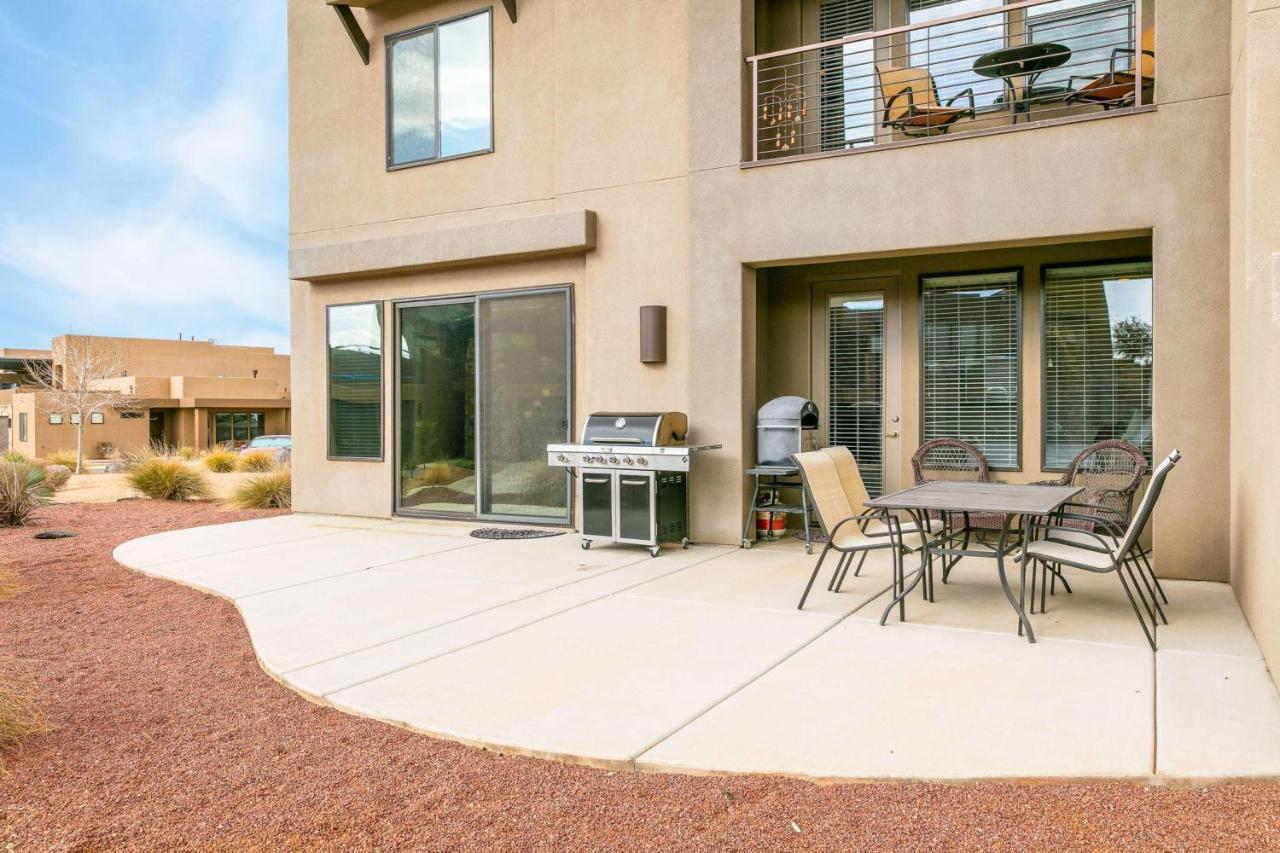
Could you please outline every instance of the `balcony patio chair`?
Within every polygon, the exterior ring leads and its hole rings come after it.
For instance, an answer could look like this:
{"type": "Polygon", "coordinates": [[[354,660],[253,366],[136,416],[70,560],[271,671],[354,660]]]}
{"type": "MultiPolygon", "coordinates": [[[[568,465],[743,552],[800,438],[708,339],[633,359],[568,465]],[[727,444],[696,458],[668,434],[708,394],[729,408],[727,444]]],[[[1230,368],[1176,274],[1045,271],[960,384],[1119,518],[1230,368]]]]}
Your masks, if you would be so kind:
{"type": "MultiPolygon", "coordinates": [[[[1069,464],[1060,479],[1037,482],[1036,485],[1078,486],[1084,489],[1074,500],[1064,505],[1057,518],[1057,523],[1045,534],[1056,540],[1076,544],[1091,544],[1091,533],[1100,533],[1117,539],[1131,519],[1133,497],[1149,468],[1143,452],[1136,446],[1126,441],[1116,439],[1098,442],[1082,450],[1069,464]]],[[[1168,599],[1151,566],[1147,549],[1139,543],[1134,555],[1149,584],[1154,586],[1156,594],[1167,605],[1168,599]]],[[[1055,594],[1057,580],[1067,581],[1055,571],[1050,578],[1049,594],[1055,594]]],[[[1033,613],[1035,605],[1035,579],[1033,575],[1032,603],[1033,613]]],[[[1041,588],[1042,610],[1045,590],[1041,588]]]]}
{"type": "Polygon", "coordinates": [[[1071,75],[1067,86],[1073,91],[1065,97],[1068,104],[1081,103],[1101,105],[1105,110],[1133,105],[1135,101],[1136,79],[1139,60],[1143,79],[1143,102],[1149,103],[1154,93],[1155,79],[1155,40],[1153,28],[1147,28],[1142,34],[1140,51],[1133,48],[1114,48],[1111,55],[1109,71],[1099,77],[1071,75]],[[1117,64],[1121,56],[1129,57],[1128,69],[1117,70],[1117,64]],[[1076,81],[1085,81],[1081,88],[1076,88],[1076,81]]]}
{"type": "Polygon", "coordinates": [[[901,589],[904,577],[902,556],[920,551],[920,536],[910,527],[883,510],[859,511],[851,504],[832,455],[823,450],[795,454],[793,458],[800,471],[803,484],[827,540],[799,601],[798,609],[802,609],[825,560],[831,551],[839,552],[839,556],[829,587],[838,590],[848,566],[856,554],[860,559],[854,575],[859,572],[867,553],[877,550],[889,550],[892,556],[894,589],[901,589]]]}
{"type": "Polygon", "coordinates": [[[891,128],[912,137],[941,135],[947,133],[953,124],[965,117],[973,118],[976,114],[973,90],[968,87],[942,103],[934,79],[927,69],[896,66],[888,63],[877,63],[876,70],[883,106],[881,126],[891,128]],[[955,105],[962,98],[967,98],[967,107],[955,105]]]}
{"type": "Polygon", "coordinates": [[[1153,588],[1141,574],[1134,553],[1138,546],[1138,538],[1147,522],[1161,493],[1167,476],[1182,456],[1176,448],[1156,469],[1146,493],[1126,528],[1119,537],[1072,529],[1089,537],[1089,543],[1061,541],[1051,537],[1053,520],[1031,519],[1024,534],[1020,559],[1031,569],[1034,578],[1038,566],[1046,572],[1054,565],[1059,572],[1063,566],[1098,573],[1115,572],[1152,650],[1156,649],[1156,630],[1161,609],[1153,588]],[[1148,628],[1147,617],[1152,621],[1148,628]]]}
{"type": "MultiPolygon", "coordinates": [[[[991,483],[989,462],[983,453],[971,443],[956,438],[937,438],[924,443],[916,450],[911,459],[914,481],[917,486],[936,481],[978,482],[991,483]]],[[[939,520],[945,528],[962,528],[1000,531],[1004,516],[988,513],[954,513],[944,516],[935,512],[930,514],[930,518],[939,520]]],[[[955,556],[943,560],[942,570],[943,584],[947,583],[950,572],[961,557],[955,556]]],[[[966,533],[961,548],[968,549],[969,537],[966,533]]]]}

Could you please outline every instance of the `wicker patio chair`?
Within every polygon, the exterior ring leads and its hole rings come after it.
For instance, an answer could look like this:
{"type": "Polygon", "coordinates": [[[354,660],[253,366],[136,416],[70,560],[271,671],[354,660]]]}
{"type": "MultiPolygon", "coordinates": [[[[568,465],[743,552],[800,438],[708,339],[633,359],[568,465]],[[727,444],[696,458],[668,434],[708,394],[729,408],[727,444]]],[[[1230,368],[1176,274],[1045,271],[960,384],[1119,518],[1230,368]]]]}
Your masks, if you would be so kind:
{"type": "MultiPolygon", "coordinates": [[[[1055,480],[1041,481],[1037,485],[1078,486],[1084,489],[1073,501],[1065,504],[1056,524],[1047,535],[1057,540],[1078,543],[1091,541],[1083,532],[1116,536],[1131,520],[1133,497],[1149,469],[1144,453],[1131,443],[1118,439],[1098,442],[1082,450],[1069,464],[1061,477],[1055,480]]],[[[1150,564],[1149,552],[1139,544],[1134,557],[1161,600],[1167,605],[1168,599],[1150,564]]],[[[1055,573],[1051,581],[1055,586],[1059,576],[1055,573]]]]}
{"type": "Polygon", "coordinates": [[[1080,538],[1078,542],[1061,541],[1051,535],[1056,524],[1053,519],[1030,519],[1024,537],[1020,558],[1031,570],[1034,579],[1038,565],[1046,572],[1052,567],[1056,573],[1064,566],[1097,573],[1116,572],[1151,648],[1156,650],[1156,632],[1161,610],[1154,588],[1142,573],[1136,554],[1138,539],[1161,493],[1167,476],[1182,456],[1175,449],[1156,469],[1146,493],[1124,531],[1116,529],[1117,536],[1071,529],[1080,538]],[[1146,618],[1151,620],[1149,629],[1146,618]]]}
{"type": "Polygon", "coordinates": [[[893,575],[895,590],[900,588],[903,581],[902,556],[920,550],[920,536],[914,532],[903,532],[906,526],[893,516],[882,510],[860,511],[850,503],[834,460],[826,451],[818,450],[796,454],[792,457],[799,468],[803,484],[827,540],[799,602],[798,609],[802,609],[828,553],[833,550],[840,554],[829,587],[836,586],[855,555],[860,555],[858,571],[867,553],[874,550],[889,550],[893,558],[893,575]]]}
{"type": "MultiPolygon", "coordinates": [[[[914,452],[911,462],[915,485],[938,481],[979,482],[984,483],[991,482],[989,462],[983,453],[974,444],[955,438],[939,438],[925,442],[914,452]]],[[[946,526],[952,528],[963,526],[972,529],[1000,531],[1004,516],[989,513],[951,514],[944,519],[934,512],[930,517],[938,519],[946,526]]],[[[960,558],[956,556],[943,561],[943,583],[947,582],[950,571],[960,558]]],[[[969,541],[966,535],[962,547],[967,549],[969,541]]]]}

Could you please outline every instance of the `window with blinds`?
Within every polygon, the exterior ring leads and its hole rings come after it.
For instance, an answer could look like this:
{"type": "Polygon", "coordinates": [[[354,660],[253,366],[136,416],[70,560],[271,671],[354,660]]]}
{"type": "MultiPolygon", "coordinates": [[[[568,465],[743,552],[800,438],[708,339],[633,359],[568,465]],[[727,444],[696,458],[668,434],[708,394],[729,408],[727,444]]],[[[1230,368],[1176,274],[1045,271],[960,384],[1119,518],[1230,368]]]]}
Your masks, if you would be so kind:
{"type": "Polygon", "coordinates": [[[1044,363],[1043,367],[1044,427],[1043,465],[1048,469],[1064,468],[1077,453],[1088,445],[1105,439],[1123,439],[1142,449],[1150,461],[1152,450],[1152,371],[1153,365],[1152,264],[1147,262],[1045,268],[1043,285],[1044,363]]]}
{"type": "MultiPolygon", "coordinates": [[[[1058,0],[1041,6],[1032,7],[1025,12],[1028,41],[1038,43],[1049,42],[1063,44],[1071,49],[1071,57],[1069,62],[1057,68],[1047,70],[1037,77],[1037,85],[1067,85],[1071,76],[1086,78],[1101,76],[1109,71],[1113,49],[1132,47],[1134,0],[1117,0],[1110,2],[1095,0],[1058,0]]],[[[1129,57],[1122,56],[1119,69],[1127,69],[1129,57]]]]}
{"type": "Polygon", "coordinates": [[[1012,271],[922,277],[921,316],[922,338],[922,440],[951,437],[967,440],[981,449],[993,467],[1012,469],[1019,468],[1020,272],[1012,271]]]}
{"type": "Polygon", "coordinates": [[[328,454],[330,458],[355,459],[380,459],[382,455],[382,303],[329,306],[327,330],[329,427],[328,454]]]}
{"type": "Polygon", "coordinates": [[[882,294],[857,294],[831,297],[828,303],[828,437],[830,445],[846,445],[856,459],[863,480],[872,498],[883,492],[884,476],[883,452],[884,300],[882,294]]]}
{"type": "MultiPolygon", "coordinates": [[[[872,40],[867,40],[824,49],[821,58],[821,138],[823,150],[836,150],[874,142],[875,81],[873,64],[874,50],[872,40]]],[[[873,0],[823,0],[819,7],[819,41],[823,42],[874,29],[873,0]]]]}

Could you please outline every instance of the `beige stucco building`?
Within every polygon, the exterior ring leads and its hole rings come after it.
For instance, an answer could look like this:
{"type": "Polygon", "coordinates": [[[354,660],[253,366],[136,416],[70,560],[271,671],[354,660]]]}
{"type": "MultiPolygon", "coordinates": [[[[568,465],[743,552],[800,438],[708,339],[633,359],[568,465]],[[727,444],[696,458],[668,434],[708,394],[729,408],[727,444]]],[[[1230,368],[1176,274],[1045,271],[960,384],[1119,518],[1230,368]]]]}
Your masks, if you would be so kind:
{"type": "Polygon", "coordinates": [[[1280,298],[1277,119],[1263,104],[1280,86],[1280,3],[1269,0],[1032,0],[1018,3],[930,0],[365,0],[338,7],[320,0],[290,0],[291,252],[296,509],[378,516],[420,513],[573,522],[572,495],[540,462],[544,443],[575,437],[592,410],[688,411],[693,441],[725,445],[699,459],[693,473],[693,537],[728,544],[740,540],[758,405],[784,393],[813,398],[824,413],[815,442],[853,445],[883,491],[911,483],[910,454],[925,439],[955,433],[982,446],[1001,480],[1027,482],[1053,477],[1079,448],[1102,438],[1126,438],[1158,460],[1175,447],[1184,454],[1148,531],[1161,575],[1233,581],[1271,663],[1280,662],[1280,567],[1262,540],[1277,511],[1277,454],[1266,434],[1280,410],[1274,381],[1280,298]],[[638,308],[667,306],[667,360],[641,363],[638,308]]]}
{"type": "Polygon", "coordinates": [[[32,371],[56,377],[66,376],[67,351],[98,353],[117,375],[96,381],[94,387],[111,387],[120,393],[123,405],[110,405],[91,415],[84,427],[84,458],[104,458],[116,452],[159,441],[174,447],[210,448],[217,443],[241,443],[261,434],[288,434],[290,430],[290,356],[277,354],[271,348],[219,344],[211,341],[146,339],[69,335],[55,338],[49,351],[0,350],[0,376],[10,388],[0,387],[0,441],[7,441],[5,447],[36,458],[77,446],[74,418],[53,394],[41,390],[32,379],[32,371]]]}

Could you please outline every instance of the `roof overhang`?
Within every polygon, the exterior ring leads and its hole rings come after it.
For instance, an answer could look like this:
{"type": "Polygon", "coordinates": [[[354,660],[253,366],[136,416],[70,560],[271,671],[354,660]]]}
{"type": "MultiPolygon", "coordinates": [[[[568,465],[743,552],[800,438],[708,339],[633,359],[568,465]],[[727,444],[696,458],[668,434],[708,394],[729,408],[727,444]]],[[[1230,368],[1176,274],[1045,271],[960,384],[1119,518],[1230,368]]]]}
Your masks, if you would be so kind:
{"type": "MultiPolygon", "coordinates": [[[[327,4],[333,7],[364,64],[368,66],[370,59],[368,39],[351,10],[352,7],[369,9],[386,1],[384,0],[326,0],[327,4]]],[[[517,20],[517,0],[501,0],[513,25],[517,20]]]]}

